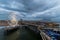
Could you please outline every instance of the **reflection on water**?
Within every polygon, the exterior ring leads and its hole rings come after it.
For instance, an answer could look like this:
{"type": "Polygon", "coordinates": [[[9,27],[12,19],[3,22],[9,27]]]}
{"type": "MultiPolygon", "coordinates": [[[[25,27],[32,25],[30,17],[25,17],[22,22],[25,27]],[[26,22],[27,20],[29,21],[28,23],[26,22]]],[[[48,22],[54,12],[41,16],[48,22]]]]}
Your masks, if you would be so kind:
{"type": "Polygon", "coordinates": [[[4,28],[4,26],[0,26],[0,40],[5,40],[4,31],[5,26],[4,28]]]}
{"type": "Polygon", "coordinates": [[[16,31],[11,34],[7,35],[7,40],[41,40],[41,39],[40,35],[37,35],[32,31],[28,29],[23,28],[21,29],[20,29],[16,31]]]}
{"type": "Polygon", "coordinates": [[[16,40],[19,36],[19,30],[13,32],[12,33],[7,35],[6,38],[7,36],[7,40],[16,40]]]}
{"type": "Polygon", "coordinates": [[[35,34],[34,32],[29,29],[25,28],[21,28],[17,30],[13,31],[11,31],[13,32],[7,35],[4,33],[8,33],[4,30],[5,27],[4,26],[0,26],[0,40],[40,40],[42,38],[40,36],[35,34]],[[5,35],[4,36],[4,34],[5,34],[5,35]]]}

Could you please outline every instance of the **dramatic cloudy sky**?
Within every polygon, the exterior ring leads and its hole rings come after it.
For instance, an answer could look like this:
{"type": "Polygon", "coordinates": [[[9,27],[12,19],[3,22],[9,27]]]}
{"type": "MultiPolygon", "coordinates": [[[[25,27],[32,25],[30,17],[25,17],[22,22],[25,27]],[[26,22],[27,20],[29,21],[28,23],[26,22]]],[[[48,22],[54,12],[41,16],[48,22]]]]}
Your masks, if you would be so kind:
{"type": "Polygon", "coordinates": [[[10,16],[14,16],[10,13],[13,12],[14,12],[16,16],[17,19],[19,19],[23,18],[25,20],[36,20],[49,21],[60,22],[60,0],[0,0],[0,20],[5,20],[10,19],[10,16]]]}

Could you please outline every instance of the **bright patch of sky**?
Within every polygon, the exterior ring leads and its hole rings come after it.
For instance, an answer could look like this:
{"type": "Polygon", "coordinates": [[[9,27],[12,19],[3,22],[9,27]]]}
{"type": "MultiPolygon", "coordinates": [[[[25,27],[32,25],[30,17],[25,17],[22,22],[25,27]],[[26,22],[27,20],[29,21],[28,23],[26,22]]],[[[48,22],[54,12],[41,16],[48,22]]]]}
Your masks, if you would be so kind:
{"type": "Polygon", "coordinates": [[[23,18],[24,20],[43,20],[43,21],[54,21],[54,22],[57,21],[58,22],[60,21],[60,0],[0,0],[0,20],[8,20],[8,15],[10,15],[11,14],[11,12],[15,12],[16,13],[16,16],[18,20],[20,19],[23,18]],[[5,15],[4,17],[3,15],[5,15]],[[57,19],[59,19],[57,20],[57,19]],[[5,17],[5,18],[4,18],[5,17]],[[59,20],[59,21],[58,20],[59,20]]]}

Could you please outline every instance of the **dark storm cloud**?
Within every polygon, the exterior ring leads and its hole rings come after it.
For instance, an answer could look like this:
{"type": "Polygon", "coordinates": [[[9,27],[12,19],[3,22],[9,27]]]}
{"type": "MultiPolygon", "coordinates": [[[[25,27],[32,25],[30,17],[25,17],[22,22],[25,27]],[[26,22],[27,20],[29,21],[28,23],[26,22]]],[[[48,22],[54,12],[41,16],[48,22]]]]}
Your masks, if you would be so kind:
{"type": "Polygon", "coordinates": [[[59,13],[60,5],[60,0],[0,0],[0,11],[2,15],[2,13],[5,14],[10,14],[10,12],[14,12],[18,15],[17,18],[19,17],[27,20],[37,20],[35,19],[39,20],[43,20],[52,21],[58,18],[59,20],[60,16],[59,17],[60,13],[59,15],[60,11],[59,13]],[[6,13],[3,13],[4,12],[6,13]]]}
{"type": "Polygon", "coordinates": [[[28,11],[39,11],[40,12],[50,8],[55,6],[56,4],[55,5],[56,1],[57,0],[51,1],[53,0],[24,0],[24,4],[28,11]]]}

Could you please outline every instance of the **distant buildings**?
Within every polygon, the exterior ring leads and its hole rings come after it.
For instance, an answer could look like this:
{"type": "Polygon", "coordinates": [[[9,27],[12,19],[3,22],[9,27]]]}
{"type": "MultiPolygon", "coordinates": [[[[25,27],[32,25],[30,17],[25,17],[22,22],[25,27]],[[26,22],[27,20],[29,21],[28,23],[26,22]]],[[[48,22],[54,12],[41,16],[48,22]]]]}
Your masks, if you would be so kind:
{"type": "MultiPolygon", "coordinates": [[[[60,26],[59,25],[59,24],[51,22],[46,22],[34,21],[21,21],[23,22],[19,21],[18,22],[19,26],[20,25],[24,24],[22,25],[28,25],[28,24],[32,25],[36,25],[46,27],[52,27],[52,28],[60,26]]],[[[0,20],[0,26],[8,26],[10,24],[8,22],[10,21],[8,20],[9,21],[4,20],[0,20]]]]}

